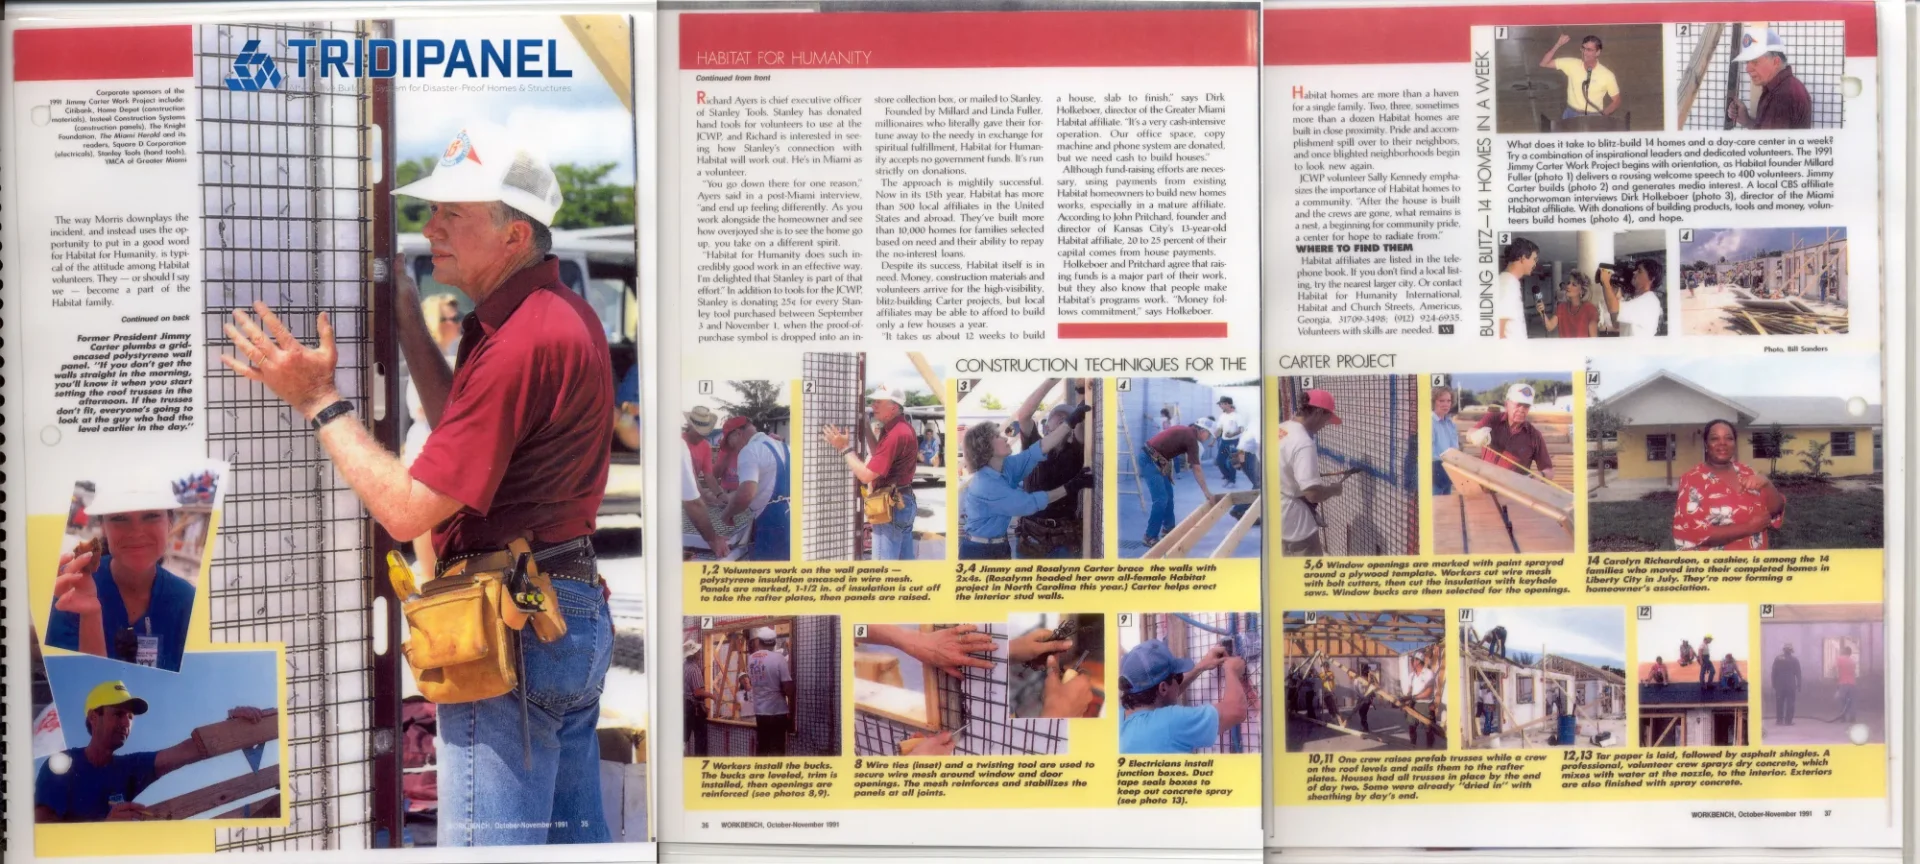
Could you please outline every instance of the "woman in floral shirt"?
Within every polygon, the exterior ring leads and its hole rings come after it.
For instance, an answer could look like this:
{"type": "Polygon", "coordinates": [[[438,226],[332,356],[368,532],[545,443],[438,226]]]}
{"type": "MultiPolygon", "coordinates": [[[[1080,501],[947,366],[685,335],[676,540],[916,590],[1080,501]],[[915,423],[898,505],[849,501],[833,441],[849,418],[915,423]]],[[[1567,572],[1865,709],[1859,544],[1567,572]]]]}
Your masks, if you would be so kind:
{"type": "Polygon", "coordinates": [[[1674,546],[1680,550],[1764,550],[1769,548],[1768,529],[1782,526],[1785,500],[1765,476],[1737,460],[1738,432],[1729,420],[1711,420],[1704,429],[1706,461],[1681,477],[1673,524],[1674,546]]]}

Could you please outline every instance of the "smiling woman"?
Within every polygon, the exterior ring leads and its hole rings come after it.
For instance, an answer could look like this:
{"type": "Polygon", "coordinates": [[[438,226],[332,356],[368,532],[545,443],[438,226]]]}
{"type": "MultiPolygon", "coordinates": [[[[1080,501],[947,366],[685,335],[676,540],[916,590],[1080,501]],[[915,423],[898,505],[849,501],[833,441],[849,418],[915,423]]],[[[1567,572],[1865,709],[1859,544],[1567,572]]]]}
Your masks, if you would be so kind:
{"type": "Polygon", "coordinates": [[[46,628],[47,646],[178,672],[186,643],[196,591],[194,584],[166,567],[170,552],[182,552],[173,557],[174,566],[197,576],[206,538],[206,525],[212,502],[217,473],[207,472],[182,482],[117,478],[99,483],[92,492],[83,486],[76,496],[75,521],[84,526],[78,544],[60,558],[46,628]]]}

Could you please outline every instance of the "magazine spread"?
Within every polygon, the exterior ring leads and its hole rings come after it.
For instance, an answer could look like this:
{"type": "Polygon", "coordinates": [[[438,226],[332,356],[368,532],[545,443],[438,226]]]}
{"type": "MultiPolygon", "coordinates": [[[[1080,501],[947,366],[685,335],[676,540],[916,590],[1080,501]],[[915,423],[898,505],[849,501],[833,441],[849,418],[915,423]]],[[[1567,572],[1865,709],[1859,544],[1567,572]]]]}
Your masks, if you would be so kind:
{"type": "Polygon", "coordinates": [[[1273,389],[1269,604],[1281,632],[1269,683],[1285,743],[1272,763],[1275,838],[1285,846],[1341,846],[1363,826],[1389,820],[1421,845],[1576,846],[1891,846],[1899,843],[1900,634],[1900,528],[1885,506],[1901,489],[1904,294],[1883,284],[1878,20],[1867,2],[1473,7],[1268,7],[1264,48],[1266,373],[1273,389]],[[1580,805],[1578,820],[1549,817],[1559,803],[1580,805]]]}
{"type": "Polygon", "coordinates": [[[896,13],[696,12],[663,15],[661,88],[662,220],[661,367],[666,457],[679,462],[681,548],[659,545],[663,620],[681,627],[680,710],[662,710],[665,841],[1058,846],[1061,817],[1099,825],[1104,843],[1157,845],[1175,825],[1216,849],[1259,844],[1262,638],[1257,371],[1257,9],[1241,9],[896,13]]]}
{"type": "Polygon", "coordinates": [[[989,856],[1391,859],[1726,850],[1892,857],[1909,827],[1912,304],[1915,8],[1894,0],[1447,3],[1423,0],[813,3],[224,5],[10,4],[0,23],[0,535],[4,540],[8,854],[28,861],[283,855],[297,861],[619,861],[989,856]]]}
{"type": "Polygon", "coordinates": [[[9,32],[9,388],[13,515],[10,642],[11,721],[31,716],[8,764],[14,847],[40,857],[598,843],[607,858],[651,860],[645,593],[638,554],[637,317],[631,21],[623,16],[187,21],[48,21],[9,32]],[[516,548],[530,553],[502,567],[487,562],[516,548]]]}

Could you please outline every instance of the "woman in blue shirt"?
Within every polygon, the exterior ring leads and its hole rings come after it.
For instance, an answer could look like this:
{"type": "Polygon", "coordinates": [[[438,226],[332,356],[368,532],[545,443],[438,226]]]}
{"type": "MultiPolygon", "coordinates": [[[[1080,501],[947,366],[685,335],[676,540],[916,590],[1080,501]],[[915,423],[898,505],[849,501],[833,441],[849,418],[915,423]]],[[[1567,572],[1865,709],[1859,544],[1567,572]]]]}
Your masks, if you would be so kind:
{"type": "Polygon", "coordinates": [[[1037,513],[1049,504],[1094,485],[1091,469],[1086,469],[1061,486],[1045,491],[1022,491],[1022,482],[1050,451],[1058,447],[1092,408],[1084,404],[1077,406],[1067,420],[1039,440],[1037,445],[1012,455],[1010,442],[997,423],[985,422],[969,426],[963,440],[965,461],[972,474],[961,503],[960,559],[965,560],[1006,560],[1012,558],[1008,537],[1012,519],[1037,513]]]}
{"type": "Polygon", "coordinates": [[[61,556],[45,641],[45,645],[177,672],[181,665],[194,602],[195,586],[160,566],[170,542],[177,498],[160,490],[102,488],[86,511],[103,525],[104,550],[83,549],[61,556]]]}
{"type": "Polygon", "coordinates": [[[1450,475],[1446,472],[1440,459],[1441,455],[1449,449],[1458,449],[1461,443],[1458,429],[1453,419],[1454,407],[1454,394],[1449,387],[1435,387],[1432,391],[1433,420],[1432,425],[1432,494],[1436,496],[1453,494],[1453,490],[1450,475]]]}

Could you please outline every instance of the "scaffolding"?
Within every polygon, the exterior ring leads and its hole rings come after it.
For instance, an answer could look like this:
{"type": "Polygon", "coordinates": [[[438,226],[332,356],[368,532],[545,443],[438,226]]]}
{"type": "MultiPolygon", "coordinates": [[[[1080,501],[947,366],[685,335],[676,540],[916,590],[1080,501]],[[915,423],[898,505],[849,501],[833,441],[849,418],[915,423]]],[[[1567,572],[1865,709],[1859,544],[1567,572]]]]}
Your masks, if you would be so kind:
{"type": "Polygon", "coordinates": [[[1782,36],[1788,46],[1787,57],[1795,76],[1805,86],[1813,107],[1813,129],[1842,129],[1844,118],[1842,83],[1845,73],[1845,23],[1838,20],[1778,22],[1763,24],[1685,24],[1676,26],[1674,80],[1680,82],[1678,110],[1682,112],[1679,128],[1684,131],[1710,131],[1734,128],[1725,113],[1728,98],[1739,98],[1751,111],[1758,95],[1742,63],[1734,62],[1739,41],[1752,29],[1762,26],[1782,36]],[[1702,45],[1709,46],[1705,59],[1701,58],[1702,45]]]}
{"type": "MultiPolygon", "coordinates": [[[[1327,556],[1415,555],[1419,553],[1419,471],[1418,422],[1422,411],[1415,376],[1317,376],[1311,379],[1280,377],[1277,403],[1283,422],[1301,408],[1306,382],[1333,395],[1342,424],[1325,426],[1315,437],[1321,476],[1344,474],[1342,494],[1320,503],[1317,508],[1325,524],[1322,534],[1327,556]]],[[[1270,452],[1278,453],[1279,440],[1274,441],[1270,452]]]]}
{"type": "Polygon", "coordinates": [[[802,501],[802,561],[847,561],[860,559],[865,519],[857,481],[847,469],[841,455],[827,444],[818,430],[827,425],[850,431],[852,445],[863,459],[870,450],[870,436],[861,431],[866,427],[864,398],[865,358],[864,354],[812,352],[803,355],[802,427],[794,431],[804,453],[800,492],[802,501]]]}
{"type": "MultiPolygon", "coordinates": [[[[1024,720],[1011,717],[1006,679],[1008,628],[1004,623],[981,623],[976,631],[990,635],[995,640],[993,670],[962,666],[963,677],[957,678],[941,672],[935,672],[940,729],[953,732],[954,756],[1056,755],[1066,752],[1066,726],[1064,720],[1024,720]]],[[[926,731],[905,723],[863,711],[855,711],[855,754],[866,756],[899,756],[901,743],[914,734],[925,735],[926,731]]],[[[936,624],[935,629],[946,629],[954,624],[936,624]]]]}
{"type": "MultiPolygon", "coordinates": [[[[365,848],[374,843],[377,754],[386,753],[397,777],[397,741],[376,710],[378,663],[369,642],[373,596],[368,579],[376,542],[360,502],[339,477],[303,419],[263,387],[236,377],[218,359],[228,343],[221,329],[232,309],[263,299],[298,338],[313,345],[318,314],[327,312],[336,330],[339,360],[336,382],[344,397],[364,405],[375,393],[375,317],[367,290],[383,245],[374,200],[384,201],[383,154],[374,152],[372,130],[387,105],[385,85],[363,79],[287,76],[282,87],[237,93],[224,86],[236,55],[251,39],[287,69],[296,61],[288,39],[364,39],[384,32],[370,22],[313,22],[275,25],[203,25],[196,28],[196,103],[199,116],[206,350],[202,360],[209,454],[232,465],[207,588],[214,642],[284,642],[289,824],[284,828],[221,829],[215,847],[221,851],[365,848]]],[[[374,429],[389,448],[398,441],[391,418],[374,429]]]]}

